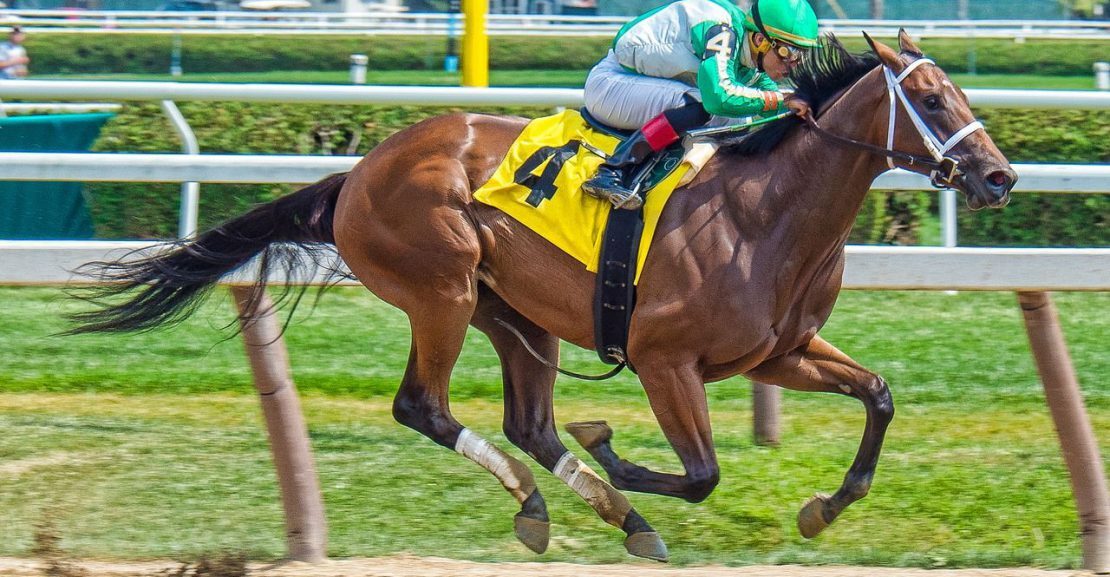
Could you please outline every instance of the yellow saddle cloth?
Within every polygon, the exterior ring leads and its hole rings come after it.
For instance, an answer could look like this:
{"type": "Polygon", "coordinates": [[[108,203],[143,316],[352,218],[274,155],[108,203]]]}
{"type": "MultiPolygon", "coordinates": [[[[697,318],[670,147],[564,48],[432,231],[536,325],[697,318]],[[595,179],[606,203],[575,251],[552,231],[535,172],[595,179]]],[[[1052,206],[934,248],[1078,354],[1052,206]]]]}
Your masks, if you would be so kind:
{"type": "MultiPolygon", "coordinates": [[[[490,180],[474,193],[474,198],[482,203],[499,208],[579,261],[591,272],[596,272],[604,229],[612,206],[610,202],[585,195],[580,185],[593,175],[604,160],[589,147],[611,154],[621,140],[591,128],[577,110],[567,110],[558,114],[531,121],[510,148],[508,153],[490,180]]],[[[712,149],[685,158],[682,164],[646,193],[643,211],[644,226],[637,259],[636,283],[639,278],[661,212],[676,187],[689,180],[712,154],[712,149]]]]}

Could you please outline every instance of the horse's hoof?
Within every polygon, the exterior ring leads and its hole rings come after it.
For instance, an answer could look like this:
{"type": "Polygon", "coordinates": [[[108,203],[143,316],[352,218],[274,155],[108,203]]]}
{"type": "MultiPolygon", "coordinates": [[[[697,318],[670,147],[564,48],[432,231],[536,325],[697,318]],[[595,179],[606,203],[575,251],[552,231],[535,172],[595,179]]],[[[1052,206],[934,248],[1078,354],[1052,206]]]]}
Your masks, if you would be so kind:
{"type": "Polygon", "coordinates": [[[653,531],[645,531],[630,534],[625,540],[624,544],[628,552],[632,555],[657,561],[664,562],[668,562],[668,552],[666,546],[657,532],[653,531]]]}
{"type": "Polygon", "coordinates": [[[527,548],[536,553],[544,553],[548,547],[550,530],[550,523],[525,516],[521,514],[517,514],[514,518],[514,532],[517,537],[527,548]]]}
{"type": "Polygon", "coordinates": [[[588,421],[582,422],[568,423],[565,427],[566,431],[571,434],[582,447],[588,450],[607,442],[611,439],[613,432],[611,428],[607,425],[605,421],[588,421]]]}
{"type": "Polygon", "coordinates": [[[825,519],[823,511],[827,502],[830,498],[828,494],[818,493],[813,496],[804,504],[797,517],[797,524],[799,531],[804,538],[810,539],[821,533],[825,528],[829,526],[830,522],[825,519]]]}

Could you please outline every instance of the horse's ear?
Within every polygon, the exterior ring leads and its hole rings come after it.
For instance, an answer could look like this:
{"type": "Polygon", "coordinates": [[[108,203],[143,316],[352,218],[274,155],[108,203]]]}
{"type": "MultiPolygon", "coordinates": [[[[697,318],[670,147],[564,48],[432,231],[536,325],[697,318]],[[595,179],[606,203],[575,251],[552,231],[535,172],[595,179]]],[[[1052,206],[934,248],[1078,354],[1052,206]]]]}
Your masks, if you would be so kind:
{"type": "Polygon", "coordinates": [[[908,53],[918,57],[923,57],[924,53],[918,48],[907,31],[903,28],[900,28],[898,37],[899,39],[900,50],[904,53],[908,53]]]}
{"type": "Polygon", "coordinates": [[[904,68],[904,65],[895,51],[891,48],[882,43],[877,42],[873,39],[865,32],[862,33],[869,44],[873,52],[879,57],[883,64],[897,74],[904,68]]]}

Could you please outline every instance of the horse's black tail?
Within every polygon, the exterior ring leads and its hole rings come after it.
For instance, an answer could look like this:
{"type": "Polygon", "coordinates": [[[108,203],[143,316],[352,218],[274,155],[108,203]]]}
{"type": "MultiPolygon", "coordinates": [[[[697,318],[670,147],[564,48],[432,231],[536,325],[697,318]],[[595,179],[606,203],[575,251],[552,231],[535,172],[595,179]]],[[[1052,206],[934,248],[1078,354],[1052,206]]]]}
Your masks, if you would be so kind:
{"type": "MultiPolygon", "coordinates": [[[[348,174],[334,174],[319,182],[256,208],[192,239],[170,243],[170,247],[150,257],[135,259],[126,257],[114,262],[94,262],[81,267],[77,272],[100,283],[75,296],[96,305],[98,309],[69,315],[76,325],[64,334],[143,331],[180,322],[192,313],[221,278],[259,255],[259,274],[255,295],[261,295],[270,269],[281,266],[288,276],[296,278],[304,273],[305,253],[311,256],[311,271],[315,273],[324,245],[334,244],[333,219],[338,196],[348,174]],[[122,302],[114,297],[126,296],[122,302]]],[[[333,265],[332,275],[340,274],[333,265]]]]}

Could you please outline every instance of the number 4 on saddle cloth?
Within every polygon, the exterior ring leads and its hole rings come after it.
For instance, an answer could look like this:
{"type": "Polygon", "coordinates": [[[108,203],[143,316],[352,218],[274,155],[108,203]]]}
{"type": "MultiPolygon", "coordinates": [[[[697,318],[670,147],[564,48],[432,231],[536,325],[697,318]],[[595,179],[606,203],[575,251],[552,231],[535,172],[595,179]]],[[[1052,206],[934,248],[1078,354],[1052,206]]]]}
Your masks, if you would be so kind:
{"type": "Polygon", "coordinates": [[[678,144],[667,150],[643,184],[645,201],[641,211],[614,210],[609,201],[595,198],[582,192],[581,184],[595,173],[604,159],[597,151],[610,155],[622,139],[613,132],[590,124],[579,111],[567,110],[558,114],[531,121],[518,137],[491,179],[473,194],[477,201],[499,208],[583,264],[589,271],[599,273],[595,296],[595,340],[599,355],[604,362],[618,364],[626,361],[624,350],[635,297],[635,287],[662,209],[675,189],[691,180],[717,148],[711,143],[696,144],[688,150],[678,144]]]}

